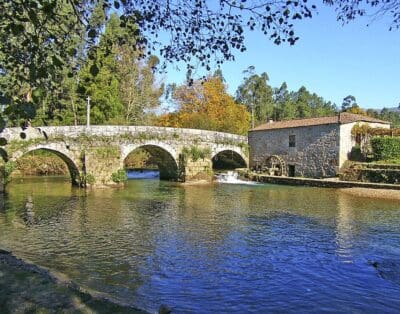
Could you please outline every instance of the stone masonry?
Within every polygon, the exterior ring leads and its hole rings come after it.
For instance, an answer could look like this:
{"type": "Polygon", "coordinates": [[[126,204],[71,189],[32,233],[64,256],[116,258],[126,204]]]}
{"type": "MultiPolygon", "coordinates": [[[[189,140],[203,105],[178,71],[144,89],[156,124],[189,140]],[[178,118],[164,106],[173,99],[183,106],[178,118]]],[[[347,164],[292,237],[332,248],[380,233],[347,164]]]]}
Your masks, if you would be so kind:
{"type": "Polygon", "coordinates": [[[331,125],[322,125],[309,127],[302,127],[286,129],[279,129],[267,132],[253,132],[249,133],[250,155],[251,162],[250,167],[254,166],[256,160],[264,161],[269,155],[277,155],[283,158],[288,166],[293,164],[295,171],[295,176],[306,177],[325,177],[334,176],[337,172],[338,168],[339,144],[339,125],[329,124],[331,125]],[[289,147],[289,136],[295,136],[295,147],[289,147]]]}
{"type": "Polygon", "coordinates": [[[353,148],[356,143],[351,129],[357,124],[367,124],[371,127],[390,128],[390,123],[370,117],[343,112],[336,116],[331,116],[315,118],[289,120],[285,121],[271,122],[258,126],[249,132],[250,162],[250,168],[260,165],[267,165],[266,160],[272,156],[276,156],[279,160],[283,160],[280,166],[288,168],[283,172],[289,174],[289,176],[319,178],[336,176],[340,168],[349,157],[353,148]]]}
{"type": "Polygon", "coordinates": [[[180,181],[189,181],[200,173],[210,174],[212,167],[212,158],[223,151],[231,151],[241,156],[246,164],[248,164],[248,154],[247,137],[226,133],[192,129],[183,129],[147,126],[92,126],[88,128],[84,126],[51,126],[53,127],[8,128],[3,130],[0,134],[1,151],[3,159],[3,169],[7,169],[6,165],[11,163],[30,151],[41,149],[52,151],[65,161],[70,171],[72,183],[83,186],[100,186],[117,184],[112,179],[113,175],[124,168],[124,160],[131,152],[138,148],[144,148],[157,159],[161,178],[180,181]],[[197,151],[204,152],[201,159],[186,153],[194,147],[197,151]]]}

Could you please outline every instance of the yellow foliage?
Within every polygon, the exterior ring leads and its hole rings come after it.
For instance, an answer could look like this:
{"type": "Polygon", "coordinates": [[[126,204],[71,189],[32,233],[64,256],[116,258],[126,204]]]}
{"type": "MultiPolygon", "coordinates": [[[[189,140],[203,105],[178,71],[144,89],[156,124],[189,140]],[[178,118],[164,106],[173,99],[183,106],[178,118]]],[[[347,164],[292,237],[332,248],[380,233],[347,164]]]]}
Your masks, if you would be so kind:
{"type": "Polygon", "coordinates": [[[347,110],[346,111],[346,112],[354,114],[365,115],[363,116],[368,116],[367,112],[358,106],[356,105],[354,106],[353,106],[347,110]]]}
{"type": "Polygon", "coordinates": [[[236,103],[233,98],[226,91],[226,87],[220,79],[215,77],[210,77],[205,82],[195,81],[192,86],[183,85],[177,88],[173,96],[179,105],[179,109],[177,112],[165,114],[160,117],[157,124],[161,126],[189,128],[203,129],[240,134],[246,134],[249,128],[250,119],[250,115],[244,106],[236,103]]]}

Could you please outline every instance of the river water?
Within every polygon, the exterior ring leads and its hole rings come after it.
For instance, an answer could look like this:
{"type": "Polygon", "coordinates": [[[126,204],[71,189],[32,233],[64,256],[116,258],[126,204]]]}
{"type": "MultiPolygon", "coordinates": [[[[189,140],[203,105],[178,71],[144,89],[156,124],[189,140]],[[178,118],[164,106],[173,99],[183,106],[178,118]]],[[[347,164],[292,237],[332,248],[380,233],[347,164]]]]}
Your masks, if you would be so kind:
{"type": "Polygon", "coordinates": [[[72,188],[66,178],[25,178],[14,180],[8,187],[8,192],[0,210],[0,247],[11,250],[17,255],[40,265],[65,274],[82,286],[107,294],[120,301],[153,312],[163,303],[173,308],[175,313],[188,313],[311,312],[400,312],[400,204],[396,201],[359,198],[334,189],[264,185],[219,184],[196,186],[185,186],[157,180],[130,180],[125,188],[87,191],[72,188]]]}

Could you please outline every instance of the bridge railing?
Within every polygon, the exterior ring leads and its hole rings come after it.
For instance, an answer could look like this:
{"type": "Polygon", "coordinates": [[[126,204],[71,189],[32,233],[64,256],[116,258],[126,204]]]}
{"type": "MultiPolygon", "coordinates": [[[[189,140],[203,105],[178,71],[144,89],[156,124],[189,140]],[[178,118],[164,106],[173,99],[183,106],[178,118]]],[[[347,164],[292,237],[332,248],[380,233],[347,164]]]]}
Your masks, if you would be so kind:
{"type": "Polygon", "coordinates": [[[216,142],[225,140],[229,141],[229,140],[240,143],[247,143],[247,136],[243,136],[229,133],[197,129],[145,126],[126,126],[104,125],[94,125],[89,127],[80,125],[78,126],[53,126],[31,127],[25,129],[18,127],[4,129],[0,134],[0,138],[3,138],[9,141],[28,139],[32,139],[44,137],[55,137],[60,136],[74,138],[84,135],[89,136],[116,136],[124,134],[153,134],[168,135],[168,134],[177,139],[181,136],[184,137],[197,137],[207,142],[216,142]]]}

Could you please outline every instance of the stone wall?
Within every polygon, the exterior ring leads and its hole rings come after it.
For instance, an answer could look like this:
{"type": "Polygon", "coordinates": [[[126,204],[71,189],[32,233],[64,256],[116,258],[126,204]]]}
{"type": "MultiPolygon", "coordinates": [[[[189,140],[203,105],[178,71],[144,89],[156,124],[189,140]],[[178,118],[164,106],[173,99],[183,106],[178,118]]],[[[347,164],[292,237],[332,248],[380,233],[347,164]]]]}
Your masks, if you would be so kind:
{"type": "Polygon", "coordinates": [[[83,159],[84,157],[85,173],[86,178],[86,183],[90,185],[96,186],[111,184],[113,184],[112,178],[112,174],[116,172],[121,169],[120,162],[121,155],[121,151],[119,146],[93,146],[85,149],[83,159]]]}
{"type": "Polygon", "coordinates": [[[80,185],[110,185],[115,184],[112,179],[112,174],[117,172],[123,168],[125,158],[134,150],[138,148],[144,148],[156,158],[161,178],[182,181],[191,179],[202,173],[209,176],[212,169],[212,158],[217,154],[223,151],[232,151],[240,155],[247,163],[248,159],[247,154],[248,147],[247,142],[247,137],[227,133],[192,129],[183,129],[143,126],[92,126],[88,128],[84,126],[63,126],[59,127],[42,127],[22,129],[18,128],[7,128],[0,135],[1,142],[5,143],[3,147],[5,159],[10,160],[15,160],[31,150],[44,149],[54,152],[66,162],[71,173],[72,181],[80,185]],[[184,151],[192,147],[207,149],[209,155],[198,160],[184,160],[184,151]]]}
{"type": "Polygon", "coordinates": [[[212,175],[212,163],[210,159],[208,158],[204,158],[206,159],[201,159],[196,161],[190,160],[190,159],[186,161],[185,168],[185,181],[190,181],[198,179],[201,179],[210,180],[212,175]]]}
{"type": "Polygon", "coordinates": [[[326,125],[321,125],[281,129],[276,129],[253,131],[249,133],[250,159],[250,167],[254,166],[256,162],[263,162],[268,156],[277,155],[283,158],[287,166],[292,165],[295,167],[295,176],[314,177],[327,177],[334,176],[338,173],[339,157],[339,125],[335,124],[328,124],[326,125]],[[295,147],[289,147],[289,136],[295,136],[295,147]]]}
{"type": "Polygon", "coordinates": [[[387,164],[371,163],[353,162],[349,162],[349,164],[342,169],[340,175],[340,180],[347,181],[368,182],[379,183],[396,184],[400,184],[400,165],[392,164],[394,165],[387,164]]]}

